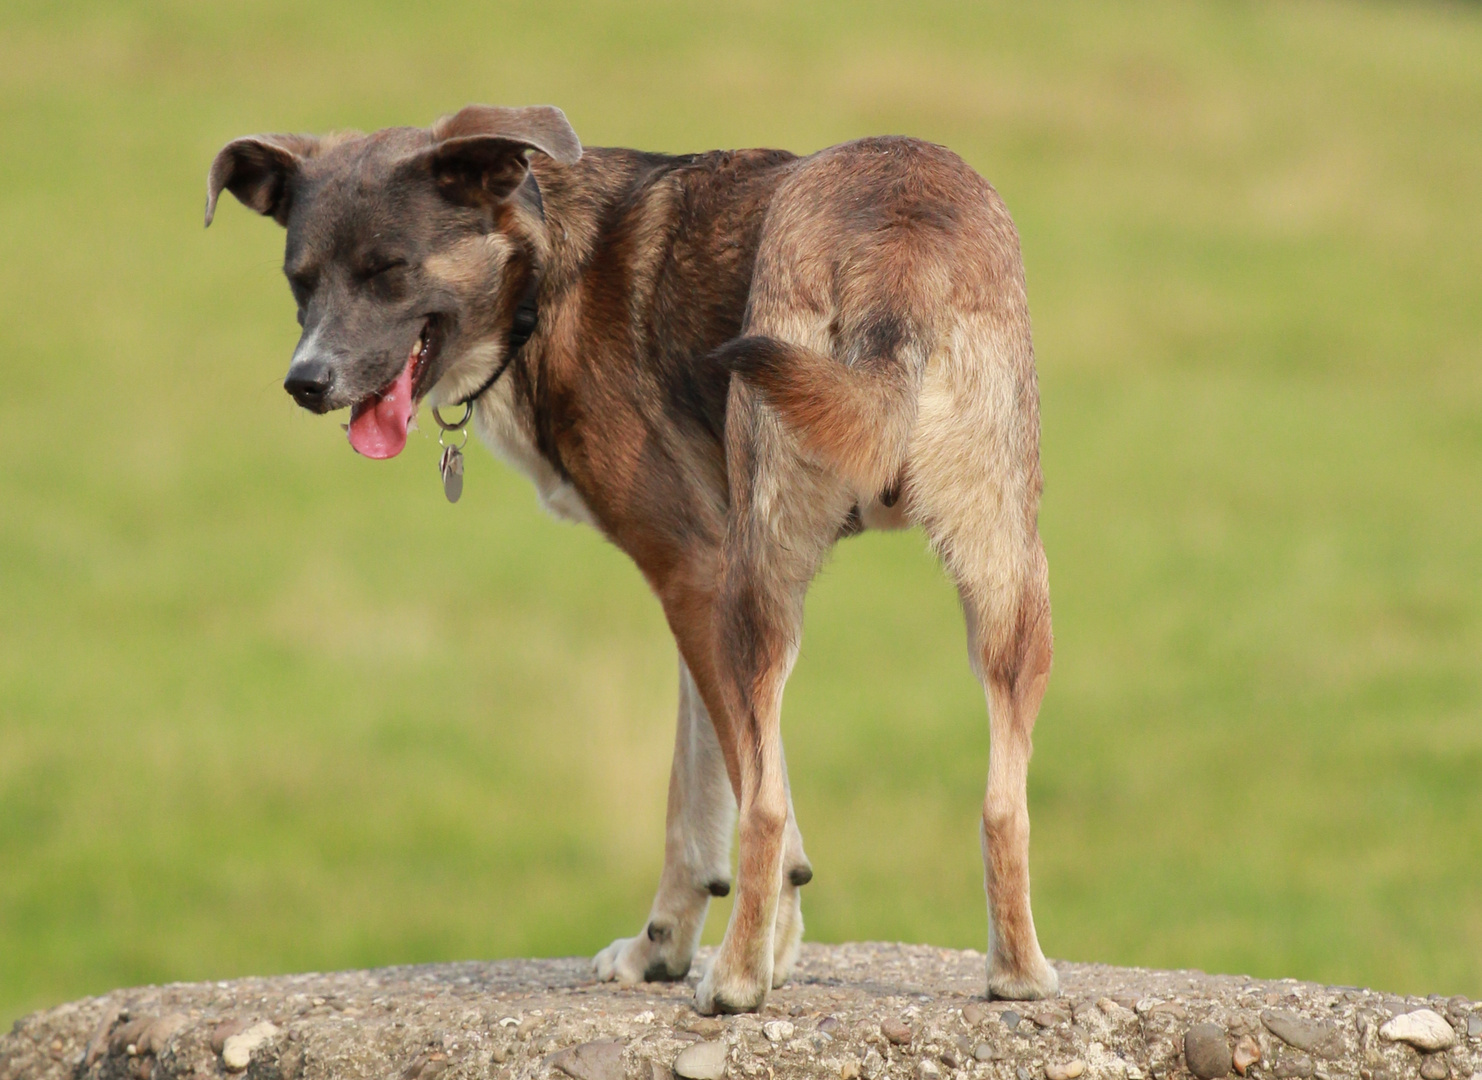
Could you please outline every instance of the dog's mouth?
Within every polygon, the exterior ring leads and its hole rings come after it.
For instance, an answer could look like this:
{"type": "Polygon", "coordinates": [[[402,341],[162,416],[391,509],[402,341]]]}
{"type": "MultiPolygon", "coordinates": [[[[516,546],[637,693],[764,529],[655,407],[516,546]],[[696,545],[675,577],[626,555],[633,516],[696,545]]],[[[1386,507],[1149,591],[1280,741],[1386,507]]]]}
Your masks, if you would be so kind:
{"type": "Polygon", "coordinates": [[[404,448],[409,430],[424,389],[423,382],[440,343],[434,318],[428,317],[400,373],[384,386],[353,405],[347,432],[352,447],[363,456],[375,459],[387,459],[395,456],[404,448]]]}

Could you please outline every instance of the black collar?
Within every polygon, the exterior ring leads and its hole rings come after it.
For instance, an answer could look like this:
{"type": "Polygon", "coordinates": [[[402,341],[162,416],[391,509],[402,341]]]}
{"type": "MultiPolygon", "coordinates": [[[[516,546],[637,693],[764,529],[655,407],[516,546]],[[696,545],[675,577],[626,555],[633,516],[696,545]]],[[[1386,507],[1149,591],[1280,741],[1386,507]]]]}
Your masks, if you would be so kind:
{"type": "Polygon", "coordinates": [[[506,361],[524,345],[533,334],[538,322],[538,278],[531,272],[526,289],[514,312],[507,342],[506,361]]]}
{"type": "Polygon", "coordinates": [[[492,388],[506,372],[523,346],[533,334],[538,321],[538,309],[536,298],[539,280],[532,274],[523,297],[517,306],[507,340],[505,356],[494,372],[474,391],[459,401],[450,403],[454,406],[467,406],[470,412],[477,400],[492,388]]]}
{"type": "Polygon", "coordinates": [[[506,353],[499,366],[476,390],[459,401],[450,404],[457,406],[468,406],[470,410],[478,399],[492,388],[505,373],[523,346],[533,334],[538,322],[538,309],[537,302],[538,280],[532,273],[524,294],[516,308],[506,344],[506,353]]]}

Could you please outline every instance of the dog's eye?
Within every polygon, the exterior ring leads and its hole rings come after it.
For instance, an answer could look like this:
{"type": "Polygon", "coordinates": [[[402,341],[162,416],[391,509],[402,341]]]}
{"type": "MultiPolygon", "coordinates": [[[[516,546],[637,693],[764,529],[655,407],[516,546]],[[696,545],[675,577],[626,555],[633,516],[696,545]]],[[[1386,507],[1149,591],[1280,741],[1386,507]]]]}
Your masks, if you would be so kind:
{"type": "Polygon", "coordinates": [[[311,275],[305,274],[294,274],[288,276],[291,292],[296,302],[302,310],[307,304],[312,294],[317,283],[315,278],[311,275]]]}
{"type": "Polygon", "coordinates": [[[404,268],[407,264],[406,259],[385,259],[371,262],[363,273],[364,280],[372,280],[394,270],[404,268]]]}

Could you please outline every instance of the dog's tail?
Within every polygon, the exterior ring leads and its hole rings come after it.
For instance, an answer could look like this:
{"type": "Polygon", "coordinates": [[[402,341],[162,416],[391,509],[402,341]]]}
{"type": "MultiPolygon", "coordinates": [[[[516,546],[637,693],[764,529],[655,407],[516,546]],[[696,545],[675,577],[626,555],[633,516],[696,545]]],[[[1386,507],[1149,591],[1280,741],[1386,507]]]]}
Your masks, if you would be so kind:
{"type": "Polygon", "coordinates": [[[714,358],[764,396],[799,442],[804,452],[851,484],[863,496],[877,495],[898,485],[917,411],[917,401],[930,347],[895,320],[884,320],[863,328],[843,350],[846,359],[837,359],[808,347],[765,336],[741,336],[720,347],[714,358]]]}

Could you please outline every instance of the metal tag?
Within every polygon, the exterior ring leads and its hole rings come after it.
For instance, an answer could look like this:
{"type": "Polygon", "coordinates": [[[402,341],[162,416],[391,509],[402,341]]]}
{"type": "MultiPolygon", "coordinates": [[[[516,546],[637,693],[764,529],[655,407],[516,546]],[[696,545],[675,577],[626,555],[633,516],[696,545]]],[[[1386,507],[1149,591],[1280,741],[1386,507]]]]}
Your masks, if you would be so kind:
{"type": "Polygon", "coordinates": [[[463,485],[463,457],[460,450],[457,446],[450,445],[444,448],[440,461],[440,471],[446,497],[450,503],[456,503],[461,496],[463,485]]]}

